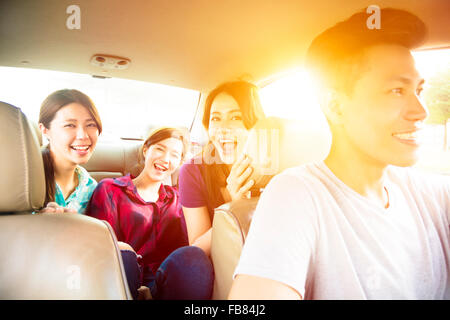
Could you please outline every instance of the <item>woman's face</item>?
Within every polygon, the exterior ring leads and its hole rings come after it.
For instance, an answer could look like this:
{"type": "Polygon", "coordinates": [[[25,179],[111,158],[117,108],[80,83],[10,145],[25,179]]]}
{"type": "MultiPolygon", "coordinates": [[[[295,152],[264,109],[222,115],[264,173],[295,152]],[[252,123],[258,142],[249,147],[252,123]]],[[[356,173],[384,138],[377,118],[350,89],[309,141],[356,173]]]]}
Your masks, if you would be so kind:
{"type": "Polygon", "coordinates": [[[146,149],[144,149],[145,164],[144,171],[152,181],[158,182],[163,181],[167,178],[177,169],[181,162],[183,150],[183,144],[181,140],[172,137],[160,141],[151,145],[146,149]]]}
{"type": "Polygon", "coordinates": [[[95,148],[98,139],[99,131],[96,123],[86,107],[78,103],[71,103],[58,110],[47,129],[42,123],[39,126],[44,136],[48,139],[50,146],[50,150],[56,165],[60,164],[66,166],[72,166],[86,163],[90,158],[95,148]]]}
{"type": "Polygon", "coordinates": [[[242,113],[236,100],[230,95],[222,92],[221,94],[217,95],[211,106],[208,132],[210,139],[218,153],[223,163],[229,164],[233,164],[242,150],[247,139],[248,133],[243,121],[242,113]]]}

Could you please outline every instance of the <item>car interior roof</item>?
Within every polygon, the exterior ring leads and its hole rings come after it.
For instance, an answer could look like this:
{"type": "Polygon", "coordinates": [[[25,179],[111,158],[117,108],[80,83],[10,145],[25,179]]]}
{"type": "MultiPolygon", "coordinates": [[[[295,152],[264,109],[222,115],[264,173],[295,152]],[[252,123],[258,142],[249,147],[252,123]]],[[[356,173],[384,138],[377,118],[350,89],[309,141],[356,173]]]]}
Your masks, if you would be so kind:
{"type": "MultiPolygon", "coordinates": [[[[25,67],[99,75],[102,70],[88,63],[94,54],[109,54],[131,59],[130,69],[109,71],[100,75],[159,83],[203,91],[210,90],[219,83],[232,79],[240,79],[258,82],[272,75],[301,65],[302,58],[312,39],[326,28],[371,5],[374,1],[358,0],[334,1],[324,0],[309,1],[291,0],[274,1],[248,0],[213,1],[209,0],[172,0],[168,1],[152,0],[134,1],[106,0],[81,0],[76,2],[81,11],[81,30],[69,30],[66,26],[66,21],[70,14],[65,11],[71,3],[66,1],[44,0],[37,1],[15,0],[1,0],[0,5],[0,66],[25,67]]],[[[429,27],[429,38],[424,47],[448,47],[450,43],[450,21],[447,16],[450,11],[450,0],[376,0],[378,7],[404,8],[420,16],[429,27]]]]}

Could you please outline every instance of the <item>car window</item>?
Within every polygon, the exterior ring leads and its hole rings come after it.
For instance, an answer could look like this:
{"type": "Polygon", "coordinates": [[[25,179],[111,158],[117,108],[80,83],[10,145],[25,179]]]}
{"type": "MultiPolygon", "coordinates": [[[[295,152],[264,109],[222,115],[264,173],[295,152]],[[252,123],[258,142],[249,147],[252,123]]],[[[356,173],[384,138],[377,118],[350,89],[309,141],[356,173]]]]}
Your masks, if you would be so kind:
{"type": "Polygon", "coordinates": [[[320,108],[317,98],[317,91],[314,79],[307,71],[301,68],[297,68],[284,73],[276,75],[274,80],[263,80],[261,85],[260,94],[260,98],[264,111],[267,116],[281,117],[287,119],[296,120],[299,124],[323,131],[329,131],[326,119],[320,108]],[[269,85],[264,83],[269,81],[269,85]]]}
{"type": "Polygon", "coordinates": [[[429,115],[426,121],[423,145],[420,159],[416,166],[427,171],[446,174],[450,175],[450,48],[443,50],[426,50],[413,53],[419,71],[425,79],[425,84],[422,98],[429,111],[429,115]]]}
{"type": "Polygon", "coordinates": [[[95,78],[90,75],[25,68],[0,67],[0,86],[2,90],[2,100],[6,102],[21,108],[28,118],[34,121],[38,121],[40,105],[47,95],[54,91],[65,88],[71,88],[79,90],[87,94],[94,102],[100,114],[103,125],[103,131],[100,137],[101,141],[113,141],[120,138],[129,139],[144,139],[151,129],[158,126],[178,126],[189,128],[197,106],[199,93],[197,91],[171,86],[138,81],[114,78],[95,78]]]}

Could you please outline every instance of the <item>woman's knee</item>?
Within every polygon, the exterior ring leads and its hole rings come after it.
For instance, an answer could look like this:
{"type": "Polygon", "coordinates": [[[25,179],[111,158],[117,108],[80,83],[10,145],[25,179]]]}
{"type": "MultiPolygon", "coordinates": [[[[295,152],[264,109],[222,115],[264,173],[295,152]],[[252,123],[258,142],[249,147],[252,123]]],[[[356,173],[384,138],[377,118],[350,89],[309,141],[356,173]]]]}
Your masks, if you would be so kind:
{"type": "Polygon", "coordinates": [[[138,295],[138,290],[141,285],[141,270],[137,260],[137,256],[134,250],[130,250],[122,250],[120,251],[128,285],[131,293],[133,297],[133,299],[137,299],[138,295]]]}
{"type": "Polygon", "coordinates": [[[135,250],[128,244],[127,243],[118,241],[117,243],[120,250],[125,250],[135,252],[135,250]]]}
{"type": "Polygon", "coordinates": [[[170,254],[166,260],[161,265],[157,273],[157,285],[160,298],[165,299],[209,299],[212,293],[214,277],[214,273],[212,264],[209,258],[200,248],[193,246],[188,246],[179,248],[170,254]]]}

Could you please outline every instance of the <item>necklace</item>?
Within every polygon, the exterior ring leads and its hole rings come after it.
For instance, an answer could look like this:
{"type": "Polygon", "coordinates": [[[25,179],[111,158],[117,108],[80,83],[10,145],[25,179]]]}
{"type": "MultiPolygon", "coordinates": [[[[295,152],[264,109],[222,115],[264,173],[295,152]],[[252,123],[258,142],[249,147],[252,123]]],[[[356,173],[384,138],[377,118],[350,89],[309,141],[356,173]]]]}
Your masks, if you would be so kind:
{"type": "Polygon", "coordinates": [[[385,189],[387,201],[386,202],[385,209],[389,208],[390,204],[390,200],[389,193],[386,187],[384,185],[384,191],[385,189]]]}

